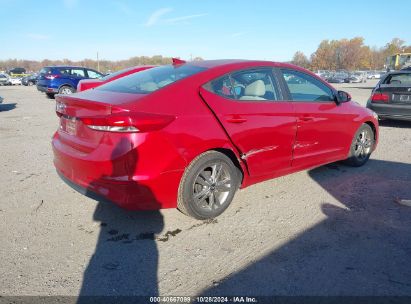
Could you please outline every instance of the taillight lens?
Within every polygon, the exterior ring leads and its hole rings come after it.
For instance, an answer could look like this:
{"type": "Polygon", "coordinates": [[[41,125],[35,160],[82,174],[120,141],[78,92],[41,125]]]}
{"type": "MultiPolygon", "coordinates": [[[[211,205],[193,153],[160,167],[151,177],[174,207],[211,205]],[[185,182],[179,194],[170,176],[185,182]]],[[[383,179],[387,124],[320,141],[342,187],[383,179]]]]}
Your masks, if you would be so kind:
{"type": "Polygon", "coordinates": [[[94,130],[100,131],[119,132],[145,132],[158,130],[164,127],[174,120],[174,116],[143,113],[130,113],[126,115],[115,114],[103,117],[83,117],[79,118],[82,122],[90,128],[94,130]]]}
{"type": "Polygon", "coordinates": [[[59,75],[53,74],[51,75],[45,75],[44,77],[49,80],[54,80],[52,79],[58,78],[61,76],[59,75]]]}
{"type": "Polygon", "coordinates": [[[389,100],[389,95],[381,93],[374,93],[371,98],[371,101],[374,102],[388,102],[389,100]]]}

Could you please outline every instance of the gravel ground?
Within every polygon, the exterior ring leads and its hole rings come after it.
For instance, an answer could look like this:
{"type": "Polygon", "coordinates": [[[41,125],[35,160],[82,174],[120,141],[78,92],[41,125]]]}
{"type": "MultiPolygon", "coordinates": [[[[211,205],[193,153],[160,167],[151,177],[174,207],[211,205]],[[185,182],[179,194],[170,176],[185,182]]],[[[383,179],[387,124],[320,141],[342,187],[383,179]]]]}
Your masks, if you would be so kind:
{"type": "MultiPolygon", "coordinates": [[[[341,164],[334,164],[268,181],[240,191],[229,209],[214,221],[196,221],[173,209],[156,212],[126,212],[112,205],[87,198],[73,190],[60,180],[53,167],[50,141],[58,123],[54,110],[54,101],[47,98],[33,87],[0,87],[0,94],[5,100],[0,106],[0,148],[2,160],[0,166],[0,216],[1,248],[0,295],[196,295],[200,294],[241,295],[411,295],[411,208],[396,203],[395,199],[411,199],[411,123],[383,122],[380,131],[380,144],[368,164],[360,168],[347,167],[341,164]]],[[[338,86],[351,93],[354,99],[364,105],[375,82],[363,84],[346,84],[338,86]]]]}

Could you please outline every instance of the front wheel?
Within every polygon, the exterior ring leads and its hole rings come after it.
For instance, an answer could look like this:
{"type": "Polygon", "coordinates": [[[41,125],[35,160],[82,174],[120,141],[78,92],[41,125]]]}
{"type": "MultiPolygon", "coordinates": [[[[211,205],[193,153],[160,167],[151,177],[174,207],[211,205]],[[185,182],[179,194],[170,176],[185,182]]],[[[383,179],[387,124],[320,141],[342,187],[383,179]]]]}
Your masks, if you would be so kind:
{"type": "Polygon", "coordinates": [[[374,148],[375,140],[374,133],[372,129],[369,125],[364,123],[358,130],[355,135],[351,144],[350,151],[350,155],[346,162],[349,165],[357,167],[364,165],[368,160],[372,152],[373,146],[374,148]]]}
{"type": "Polygon", "coordinates": [[[178,195],[178,209],[183,213],[197,219],[208,219],[213,218],[221,214],[230,204],[240,184],[240,175],[239,170],[227,156],[217,151],[207,151],[194,159],[186,169],[180,183],[178,195]]]}

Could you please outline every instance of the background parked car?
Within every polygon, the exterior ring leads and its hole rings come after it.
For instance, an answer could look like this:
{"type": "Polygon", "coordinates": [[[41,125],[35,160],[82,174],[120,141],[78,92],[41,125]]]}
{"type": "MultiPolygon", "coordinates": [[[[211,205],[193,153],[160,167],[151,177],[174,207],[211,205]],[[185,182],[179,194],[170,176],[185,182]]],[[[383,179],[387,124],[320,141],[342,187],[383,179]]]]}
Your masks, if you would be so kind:
{"type": "Polygon", "coordinates": [[[21,77],[10,77],[10,80],[9,78],[11,85],[20,85],[22,84],[21,77]]]}
{"type": "Polygon", "coordinates": [[[35,74],[29,75],[22,78],[21,81],[23,85],[28,86],[35,85],[37,83],[37,79],[38,75],[37,73],[35,74]]]}
{"type": "Polygon", "coordinates": [[[369,73],[367,77],[369,79],[380,79],[382,74],[384,74],[384,72],[378,71],[373,71],[369,73]]]}
{"type": "Polygon", "coordinates": [[[398,71],[386,73],[373,90],[370,98],[366,106],[376,112],[380,118],[385,118],[403,120],[411,120],[411,71],[398,71]]]}
{"type": "Polygon", "coordinates": [[[26,73],[26,69],[18,67],[12,69],[11,68],[8,72],[9,75],[18,74],[18,75],[26,73]]]}
{"type": "Polygon", "coordinates": [[[136,67],[132,67],[125,69],[121,70],[117,72],[109,74],[99,79],[87,79],[81,80],[78,84],[77,88],[77,92],[80,92],[85,90],[94,88],[104,84],[115,80],[122,77],[141,71],[154,67],[155,66],[134,66],[136,67]]]}
{"type": "Polygon", "coordinates": [[[95,79],[102,78],[104,75],[101,73],[92,69],[82,67],[64,66],[51,66],[49,67],[44,67],[39,73],[37,84],[37,89],[42,92],[46,93],[47,97],[53,98],[55,94],[71,94],[75,92],[78,84],[82,79],[95,79]]]}
{"type": "Polygon", "coordinates": [[[0,76],[0,85],[10,85],[11,83],[10,84],[10,79],[8,75],[3,73],[1,73],[0,76]]]}
{"type": "Polygon", "coordinates": [[[351,73],[348,77],[344,79],[344,82],[349,83],[365,83],[366,81],[366,75],[364,73],[360,72],[353,72],[355,73],[351,73]]]}
{"type": "Polygon", "coordinates": [[[344,83],[346,78],[348,77],[348,74],[342,73],[335,73],[333,74],[332,74],[325,80],[329,83],[344,83]]]}

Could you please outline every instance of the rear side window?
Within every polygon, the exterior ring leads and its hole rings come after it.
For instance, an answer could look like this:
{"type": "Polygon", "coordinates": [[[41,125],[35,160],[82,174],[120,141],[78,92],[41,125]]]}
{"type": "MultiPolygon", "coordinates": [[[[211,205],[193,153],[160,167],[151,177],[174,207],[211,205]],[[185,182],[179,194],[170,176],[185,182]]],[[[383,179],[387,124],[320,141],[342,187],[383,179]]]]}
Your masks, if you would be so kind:
{"type": "Polygon", "coordinates": [[[71,75],[77,77],[85,77],[85,73],[84,69],[72,69],[71,71],[71,75]]]}
{"type": "Polygon", "coordinates": [[[184,78],[191,76],[207,69],[202,67],[187,65],[175,65],[162,66],[142,71],[116,80],[96,88],[96,90],[119,92],[127,93],[146,94],[156,91],[166,86],[184,78]]]}
{"type": "Polygon", "coordinates": [[[236,95],[236,99],[241,100],[278,100],[278,90],[273,78],[271,69],[263,69],[259,70],[248,70],[235,73],[231,75],[234,91],[236,95]]]}
{"type": "Polygon", "coordinates": [[[291,95],[293,101],[317,101],[319,102],[324,101],[334,101],[334,95],[332,90],[327,86],[317,79],[307,74],[294,70],[282,69],[282,73],[291,95]]]}
{"type": "Polygon", "coordinates": [[[411,73],[405,73],[403,74],[393,74],[387,77],[384,83],[386,84],[397,85],[406,85],[411,86],[411,73]]]}
{"type": "Polygon", "coordinates": [[[221,96],[226,98],[235,99],[235,96],[230,77],[229,76],[225,76],[225,77],[220,78],[211,82],[211,91],[221,96]]]}

